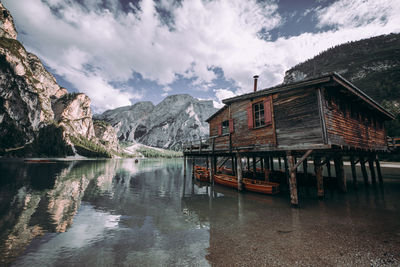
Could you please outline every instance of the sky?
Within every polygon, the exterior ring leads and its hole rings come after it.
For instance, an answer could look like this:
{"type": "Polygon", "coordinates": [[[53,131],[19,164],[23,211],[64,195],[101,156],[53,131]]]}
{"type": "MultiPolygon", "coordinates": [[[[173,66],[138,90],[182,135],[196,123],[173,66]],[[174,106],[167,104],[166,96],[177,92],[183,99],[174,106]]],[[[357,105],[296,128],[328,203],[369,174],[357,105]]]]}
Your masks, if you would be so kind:
{"type": "Polygon", "coordinates": [[[152,101],[155,105],[169,95],[186,93],[200,99],[213,100],[216,107],[222,107],[221,100],[253,90],[253,75],[259,75],[259,88],[266,88],[282,83],[285,71],[331,47],[343,43],[400,31],[400,0],[195,0],[1,0],[13,15],[19,39],[29,52],[36,54],[61,85],[71,92],[83,92],[91,98],[94,114],[141,101],[152,101]]]}

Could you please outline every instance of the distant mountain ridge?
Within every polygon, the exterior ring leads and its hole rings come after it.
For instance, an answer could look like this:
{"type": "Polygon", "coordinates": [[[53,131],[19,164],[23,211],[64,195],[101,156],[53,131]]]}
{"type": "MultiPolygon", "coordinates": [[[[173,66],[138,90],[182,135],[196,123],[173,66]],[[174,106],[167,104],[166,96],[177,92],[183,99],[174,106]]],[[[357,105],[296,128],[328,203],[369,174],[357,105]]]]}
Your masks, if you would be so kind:
{"type": "Polygon", "coordinates": [[[167,97],[155,107],[151,102],[139,102],[133,105],[106,111],[102,114],[95,116],[95,119],[103,120],[111,124],[117,131],[119,141],[138,142],[150,146],[177,150],[181,149],[183,143],[187,141],[196,140],[208,136],[209,132],[208,124],[204,121],[218,110],[214,107],[212,101],[204,100],[199,100],[187,94],[182,94],[178,95],[172,95],[167,97]]]}

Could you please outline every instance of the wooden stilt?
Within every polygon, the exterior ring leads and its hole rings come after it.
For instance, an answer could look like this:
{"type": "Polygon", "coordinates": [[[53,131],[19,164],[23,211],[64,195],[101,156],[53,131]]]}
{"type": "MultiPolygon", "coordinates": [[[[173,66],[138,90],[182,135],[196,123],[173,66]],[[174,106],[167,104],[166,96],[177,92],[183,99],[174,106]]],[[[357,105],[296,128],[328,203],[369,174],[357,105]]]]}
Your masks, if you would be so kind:
{"type": "Polygon", "coordinates": [[[365,163],[364,157],[360,156],[360,161],[361,169],[363,176],[363,178],[365,186],[369,186],[368,176],[366,168],[365,163]]]}
{"type": "Polygon", "coordinates": [[[237,176],[238,186],[238,190],[241,191],[244,189],[243,186],[242,173],[241,158],[239,154],[237,154],[237,176]]]}
{"type": "Polygon", "coordinates": [[[357,186],[357,181],[356,166],[354,156],[350,156],[351,169],[352,173],[353,184],[356,189],[357,186]]]}
{"type": "Polygon", "coordinates": [[[286,182],[288,185],[289,181],[289,172],[288,161],[287,157],[284,157],[284,163],[286,178],[286,182]]]}
{"type": "Polygon", "coordinates": [[[347,189],[346,178],[344,170],[343,161],[342,157],[336,157],[334,160],[335,166],[336,176],[339,187],[342,192],[347,192],[347,189]]]}
{"type": "Polygon", "coordinates": [[[303,170],[304,180],[307,181],[308,181],[308,169],[307,160],[306,158],[303,162],[303,170]]]}
{"type": "Polygon", "coordinates": [[[256,157],[253,157],[252,160],[252,164],[253,174],[252,175],[254,180],[256,177],[256,157]]]}
{"type": "Polygon", "coordinates": [[[187,166],[187,158],[188,157],[184,156],[184,171],[183,169],[184,173],[184,178],[186,178],[187,166]]]}
{"type": "Polygon", "coordinates": [[[271,156],[270,159],[270,168],[272,172],[274,169],[274,165],[273,156],[271,156]]]}
{"type": "Polygon", "coordinates": [[[377,155],[375,161],[377,173],[378,177],[379,183],[383,183],[383,178],[382,176],[380,164],[378,156],[377,155]]]}
{"type": "Polygon", "coordinates": [[[270,168],[270,164],[269,157],[268,156],[264,156],[265,168],[269,170],[270,168]]]}
{"type": "Polygon", "coordinates": [[[211,184],[213,182],[214,174],[213,162],[212,157],[208,157],[210,158],[207,157],[207,166],[208,165],[211,167],[207,170],[209,170],[209,180],[211,184]]]}
{"type": "Polygon", "coordinates": [[[315,157],[314,160],[314,166],[315,174],[317,182],[317,195],[319,199],[322,199],[324,196],[324,191],[323,178],[323,174],[322,172],[323,170],[321,162],[321,157],[315,157]]]}
{"type": "Polygon", "coordinates": [[[260,167],[262,171],[264,168],[263,164],[263,160],[261,156],[259,162],[260,160],[260,167]]]}
{"type": "Polygon", "coordinates": [[[278,160],[279,170],[283,169],[282,168],[281,157],[278,157],[278,160]]]}
{"type": "Polygon", "coordinates": [[[329,180],[330,179],[332,178],[331,169],[330,159],[328,156],[326,159],[326,165],[328,176],[329,180]]]}
{"type": "Polygon", "coordinates": [[[194,179],[194,175],[195,165],[195,159],[193,156],[192,161],[192,179],[194,179]]]}
{"type": "Polygon", "coordinates": [[[290,191],[291,205],[294,207],[298,207],[298,198],[297,187],[296,172],[293,168],[295,164],[294,163],[294,159],[292,155],[291,155],[289,151],[287,155],[288,168],[290,171],[289,185],[290,191]]]}
{"type": "Polygon", "coordinates": [[[371,177],[371,181],[373,185],[374,184],[375,186],[376,182],[376,177],[374,169],[374,158],[372,157],[371,156],[368,160],[371,177]]]}

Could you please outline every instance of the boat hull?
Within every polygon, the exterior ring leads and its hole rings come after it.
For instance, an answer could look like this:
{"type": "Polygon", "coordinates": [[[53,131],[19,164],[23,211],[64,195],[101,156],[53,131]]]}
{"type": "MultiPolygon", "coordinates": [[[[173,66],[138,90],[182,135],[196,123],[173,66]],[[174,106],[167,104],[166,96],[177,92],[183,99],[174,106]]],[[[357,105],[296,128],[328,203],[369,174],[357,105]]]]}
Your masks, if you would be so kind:
{"type": "MultiPolygon", "coordinates": [[[[244,188],[249,191],[265,194],[271,194],[271,195],[279,193],[279,184],[277,183],[267,182],[254,180],[245,178],[243,181],[244,188]]],[[[214,179],[215,183],[226,186],[234,188],[237,188],[238,186],[236,177],[224,174],[216,174],[215,176],[214,174],[214,179]]]]}

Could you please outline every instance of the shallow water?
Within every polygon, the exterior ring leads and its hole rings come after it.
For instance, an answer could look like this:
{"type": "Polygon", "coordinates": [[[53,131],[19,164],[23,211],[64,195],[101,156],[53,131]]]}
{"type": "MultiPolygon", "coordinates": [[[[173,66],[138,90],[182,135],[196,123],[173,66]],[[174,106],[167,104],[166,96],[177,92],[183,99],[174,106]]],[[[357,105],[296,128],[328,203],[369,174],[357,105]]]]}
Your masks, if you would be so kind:
{"type": "Polygon", "coordinates": [[[201,185],[192,180],[189,168],[185,180],[183,174],[183,160],[142,160],[137,163],[130,159],[96,161],[66,161],[54,163],[26,163],[22,161],[0,161],[0,263],[21,266],[196,266],[215,265],[219,266],[302,265],[381,265],[400,266],[400,168],[383,168],[384,186],[364,187],[359,176],[360,187],[355,191],[348,180],[348,194],[341,194],[335,189],[326,188],[326,198],[318,202],[315,188],[299,188],[299,194],[301,209],[290,208],[288,192],[284,192],[276,196],[266,196],[250,192],[240,193],[233,189],[216,186],[201,185]]]}

